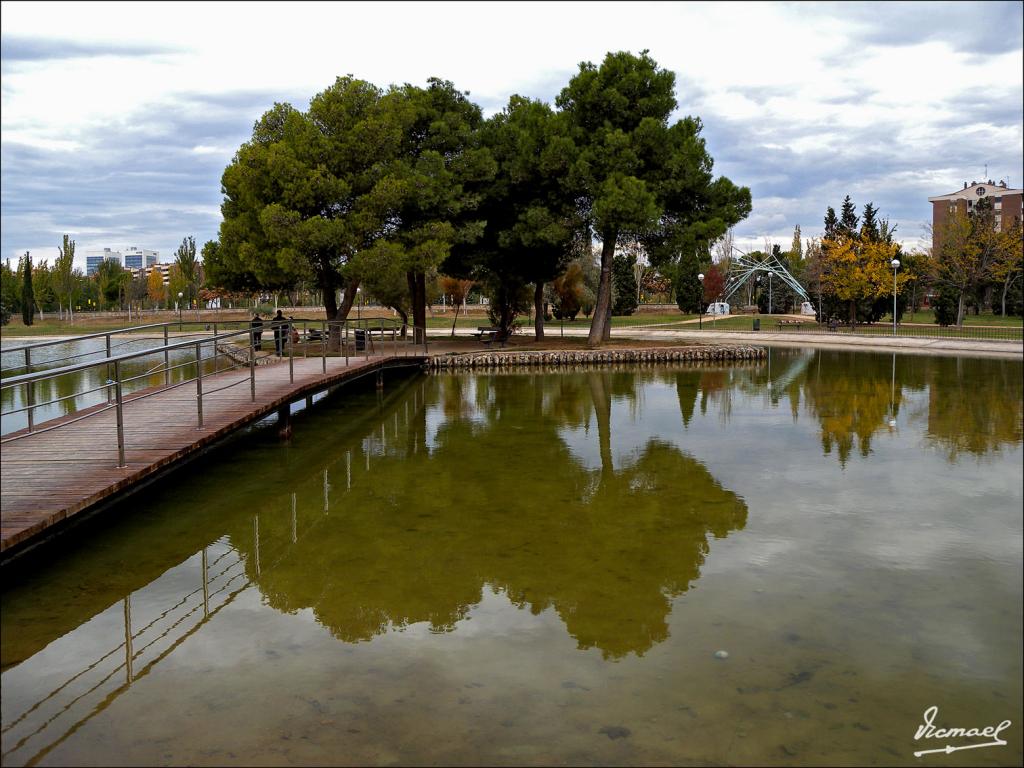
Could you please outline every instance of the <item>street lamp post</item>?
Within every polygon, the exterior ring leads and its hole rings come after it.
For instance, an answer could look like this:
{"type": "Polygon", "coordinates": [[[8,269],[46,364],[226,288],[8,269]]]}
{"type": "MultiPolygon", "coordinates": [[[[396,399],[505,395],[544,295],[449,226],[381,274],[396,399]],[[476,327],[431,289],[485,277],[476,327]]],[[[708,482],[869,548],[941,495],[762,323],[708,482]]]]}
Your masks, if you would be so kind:
{"type": "Polygon", "coordinates": [[[898,259],[894,258],[891,262],[894,274],[894,286],[893,309],[893,335],[896,336],[897,330],[897,296],[896,279],[897,271],[901,263],[898,259]]]}
{"type": "Polygon", "coordinates": [[[179,326],[179,331],[183,330],[182,329],[182,306],[183,292],[179,291],[177,295],[178,297],[179,326]]]}
{"type": "Polygon", "coordinates": [[[357,296],[356,300],[357,310],[357,321],[361,319],[361,313],[360,302],[361,296],[362,290],[361,292],[361,287],[357,287],[357,296]]]}
{"type": "Polygon", "coordinates": [[[703,288],[703,284],[705,277],[704,273],[699,273],[697,276],[701,286],[701,290],[698,309],[699,315],[699,330],[702,330],[703,300],[704,302],[703,288]]]}

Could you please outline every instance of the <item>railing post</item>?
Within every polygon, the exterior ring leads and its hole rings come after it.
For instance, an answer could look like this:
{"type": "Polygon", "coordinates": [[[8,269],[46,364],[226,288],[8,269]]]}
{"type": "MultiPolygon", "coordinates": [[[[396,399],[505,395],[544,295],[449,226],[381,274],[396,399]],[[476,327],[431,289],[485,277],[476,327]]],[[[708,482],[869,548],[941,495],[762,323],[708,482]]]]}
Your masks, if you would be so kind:
{"type": "Polygon", "coordinates": [[[196,343],[195,347],[196,355],[197,375],[196,379],[197,385],[197,406],[198,424],[197,429],[203,429],[203,415],[202,392],[202,373],[201,350],[201,341],[196,343]]]}
{"type": "Polygon", "coordinates": [[[170,374],[169,353],[166,348],[169,343],[169,329],[166,323],[163,327],[164,346],[165,386],[170,386],[170,374]]]}
{"type": "Polygon", "coordinates": [[[204,545],[202,552],[201,562],[202,572],[203,604],[204,606],[204,617],[209,617],[209,601],[208,578],[208,566],[207,549],[204,545]]]}
{"type": "Polygon", "coordinates": [[[342,343],[344,354],[345,362],[346,368],[349,363],[348,344],[349,334],[348,329],[349,331],[348,321],[346,320],[343,328],[344,332],[344,337],[342,343]]]}
{"type": "Polygon", "coordinates": [[[326,374],[327,371],[326,366],[328,335],[330,328],[329,323],[323,321],[321,325],[322,329],[321,335],[322,365],[322,373],[326,374]]]}
{"type": "Polygon", "coordinates": [[[254,331],[250,329],[250,343],[249,347],[250,351],[250,358],[249,362],[250,370],[250,379],[251,401],[255,402],[256,397],[255,374],[255,365],[256,353],[254,335],[254,331]]]}
{"type": "Polygon", "coordinates": [[[116,419],[117,431],[118,453],[119,459],[118,468],[126,467],[124,437],[123,410],[123,396],[120,371],[120,362],[114,361],[114,366],[116,409],[116,419]]]}
{"type": "Polygon", "coordinates": [[[294,327],[294,322],[286,325],[287,331],[287,344],[290,382],[294,383],[294,351],[292,342],[294,327]]]}
{"type": "MultiPolygon", "coordinates": [[[[28,431],[32,432],[34,428],[34,382],[30,382],[26,384],[26,400],[28,407],[27,413],[28,431]]],[[[25,350],[26,372],[31,374],[31,356],[30,351],[27,347],[25,350]]]]}
{"type": "Polygon", "coordinates": [[[218,341],[218,335],[217,324],[213,322],[213,357],[215,365],[214,370],[215,374],[219,372],[219,353],[217,339],[218,341]]]}
{"type": "MultiPolygon", "coordinates": [[[[111,335],[109,333],[105,335],[106,345],[106,357],[109,358],[112,356],[111,335]]],[[[107,366],[107,379],[109,380],[111,377],[111,368],[109,364],[107,366]]]]}
{"type": "Polygon", "coordinates": [[[133,677],[133,667],[132,663],[134,654],[132,644],[132,629],[130,593],[123,598],[125,637],[125,657],[126,681],[131,684],[133,677]]]}
{"type": "Polygon", "coordinates": [[[393,342],[393,354],[397,359],[398,355],[397,334],[397,328],[393,326],[392,330],[393,342]]]}

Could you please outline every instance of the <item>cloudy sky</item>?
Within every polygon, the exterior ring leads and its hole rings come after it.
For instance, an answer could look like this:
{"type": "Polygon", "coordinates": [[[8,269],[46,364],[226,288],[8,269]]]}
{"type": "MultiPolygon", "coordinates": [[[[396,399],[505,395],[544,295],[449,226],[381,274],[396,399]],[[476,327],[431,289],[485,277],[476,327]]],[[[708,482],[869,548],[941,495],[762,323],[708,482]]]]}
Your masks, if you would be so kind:
{"type": "Polygon", "coordinates": [[[201,243],[218,236],[221,173],[257,118],[277,100],[302,108],[339,75],[351,74],[385,87],[393,83],[423,84],[430,75],[451,80],[492,115],[515,93],[551,101],[584,61],[600,62],[607,51],[649,49],[654,60],[677,75],[678,116],[699,115],[716,171],[752,189],[753,213],[736,228],[737,245],[747,250],[770,237],[787,248],[797,223],[805,236],[820,235],[825,208],[850,194],[858,207],[873,200],[907,247],[919,247],[931,214],[927,196],[956,191],[967,181],[992,178],[1023,187],[1024,19],[1020,2],[962,3],[385,3],[55,3],[3,2],[0,26],[2,231],[1,256],[14,259],[28,249],[36,259],[53,257],[62,232],[75,238],[81,267],[86,249],[135,246],[158,249],[166,261],[186,234],[201,243]]]}

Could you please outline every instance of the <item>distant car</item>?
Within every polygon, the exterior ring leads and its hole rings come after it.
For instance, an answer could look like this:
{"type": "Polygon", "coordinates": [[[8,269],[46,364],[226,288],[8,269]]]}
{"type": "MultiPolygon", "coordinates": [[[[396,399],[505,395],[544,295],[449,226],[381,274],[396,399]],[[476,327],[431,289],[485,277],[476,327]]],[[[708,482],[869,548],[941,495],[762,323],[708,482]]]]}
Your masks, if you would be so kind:
{"type": "Polygon", "coordinates": [[[730,305],[725,302],[713,302],[708,305],[706,312],[709,315],[726,315],[730,314],[730,305]]]}
{"type": "Polygon", "coordinates": [[[806,301],[802,302],[800,314],[803,315],[813,316],[816,315],[816,310],[811,302],[806,301]]]}

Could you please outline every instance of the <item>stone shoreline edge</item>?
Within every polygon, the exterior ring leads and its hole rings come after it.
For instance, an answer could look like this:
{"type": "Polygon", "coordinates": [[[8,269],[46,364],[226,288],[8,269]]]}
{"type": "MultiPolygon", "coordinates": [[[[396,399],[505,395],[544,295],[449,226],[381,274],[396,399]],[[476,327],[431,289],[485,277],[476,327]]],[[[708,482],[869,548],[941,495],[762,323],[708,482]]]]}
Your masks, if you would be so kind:
{"type": "Polygon", "coordinates": [[[566,365],[595,365],[633,363],[694,362],[760,360],[767,356],[766,348],[741,345],[702,345],[698,346],[645,348],[639,349],[556,350],[510,352],[479,352],[430,356],[425,365],[428,370],[459,370],[566,365]]]}

